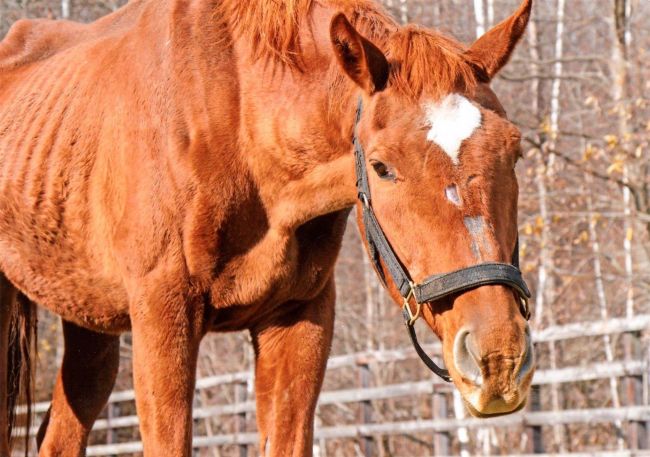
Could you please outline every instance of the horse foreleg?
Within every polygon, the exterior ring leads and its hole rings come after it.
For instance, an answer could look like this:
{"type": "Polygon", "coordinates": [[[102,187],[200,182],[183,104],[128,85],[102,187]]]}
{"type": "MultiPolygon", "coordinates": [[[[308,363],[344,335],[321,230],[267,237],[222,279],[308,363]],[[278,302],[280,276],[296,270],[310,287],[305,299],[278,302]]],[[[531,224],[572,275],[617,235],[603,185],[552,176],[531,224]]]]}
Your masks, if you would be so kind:
{"type": "Polygon", "coordinates": [[[300,305],[294,312],[277,318],[252,332],[256,355],[256,387],[257,416],[261,453],[266,457],[303,457],[312,455],[314,411],[324,375],[332,337],[334,317],[334,288],[331,282],[317,299],[300,305]]]}
{"type": "Polygon", "coordinates": [[[119,363],[119,337],[96,333],[79,327],[71,323],[63,321],[63,330],[65,349],[62,364],[57,377],[50,409],[40,427],[37,437],[37,441],[41,456],[68,456],[75,457],[84,455],[88,437],[94,422],[106,403],[114,385],[119,363]]]}
{"type": "Polygon", "coordinates": [[[159,290],[150,294],[146,294],[131,308],[131,317],[133,337],[133,364],[136,401],[145,456],[160,456],[189,457],[191,453],[192,425],[192,404],[195,382],[195,375],[199,344],[204,333],[203,324],[203,303],[189,303],[182,295],[166,290],[159,290]]]}

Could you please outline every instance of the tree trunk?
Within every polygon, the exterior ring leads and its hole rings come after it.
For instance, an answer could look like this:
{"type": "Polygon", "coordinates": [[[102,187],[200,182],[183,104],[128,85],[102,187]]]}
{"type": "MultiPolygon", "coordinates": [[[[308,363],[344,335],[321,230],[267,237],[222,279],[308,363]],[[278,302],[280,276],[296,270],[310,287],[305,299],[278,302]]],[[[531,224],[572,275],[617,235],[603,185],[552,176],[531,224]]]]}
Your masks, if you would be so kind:
{"type": "Polygon", "coordinates": [[[61,18],[64,19],[70,19],[71,15],[71,0],[61,0],[61,18]]]}
{"type": "Polygon", "coordinates": [[[366,341],[365,348],[369,351],[375,349],[375,335],[376,331],[375,324],[375,312],[376,302],[374,290],[375,288],[375,274],[367,255],[363,254],[363,260],[366,307],[366,341]]]}
{"type": "MultiPolygon", "coordinates": [[[[548,325],[555,325],[555,319],[552,307],[554,303],[556,289],[553,276],[553,254],[550,248],[551,244],[551,226],[552,222],[549,212],[547,189],[547,182],[553,179],[556,158],[554,152],[559,133],[559,123],[561,106],[560,101],[563,67],[565,0],[558,0],[556,20],[555,50],[554,55],[555,61],[551,95],[551,103],[550,124],[548,128],[549,140],[546,145],[548,152],[545,163],[540,168],[537,178],[540,203],[540,214],[542,225],[539,278],[537,297],[540,316],[542,320],[541,312],[545,309],[548,325]]],[[[566,452],[564,426],[557,425],[552,428],[555,445],[559,452],[566,452]]],[[[554,411],[560,411],[560,393],[558,384],[551,384],[551,406],[554,411]]],[[[549,347],[549,364],[551,369],[557,369],[557,358],[555,342],[550,342],[549,347]]]]}
{"type": "MultiPolygon", "coordinates": [[[[631,154],[629,140],[631,133],[628,120],[631,116],[628,89],[629,71],[628,51],[631,40],[631,34],[628,27],[628,19],[630,4],[628,0],[614,0],[614,26],[612,30],[614,37],[612,50],[611,69],[615,79],[613,86],[613,97],[618,117],[618,133],[621,151],[627,158],[631,154]]],[[[631,318],[634,313],[633,266],[632,245],[632,239],[634,231],[631,192],[628,187],[623,187],[623,201],[625,216],[625,234],[623,243],[625,256],[625,267],[627,292],[626,299],[626,315],[631,318]]],[[[626,183],[630,181],[630,169],[626,160],[623,166],[623,179],[626,183]]]]}
{"type": "Polygon", "coordinates": [[[409,22],[409,18],[408,1],[406,0],[400,0],[400,19],[402,24],[406,24],[409,22]]]}
{"type": "MultiPolygon", "coordinates": [[[[459,427],[457,430],[457,436],[459,441],[460,447],[460,457],[467,457],[471,456],[470,447],[469,430],[465,427],[459,427]]],[[[459,392],[456,388],[453,391],[453,404],[455,416],[456,419],[464,419],[466,416],[466,410],[459,392]]]]}
{"type": "Polygon", "coordinates": [[[494,0],[487,0],[487,29],[492,28],[495,24],[494,0]]]}
{"type": "MultiPolygon", "coordinates": [[[[594,211],[592,196],[588,190],[586,193],[586,199],[589,221],[589,235],[592,251],[596,293],[599,305],[601,320],[606,321],[609,317],[608,305],[603,280],[600,243],[598,239],[597,230],[598,219],[594,211]]],[[[621,405],[618,389],[618,381],[615,376],[610,379],[610,394],[612,399],[613,407],[619,408],[621,405]]],[[[607,362],[614,362],[614,355],[610,335],[606,333],[603,337],[604,350],[607,362]]],[[[622,438],[622,425],[620,421],[616,421],[615,425],[618,431],[618,436],[617,443],[620,450],[624,449],[624,442],[622,438]]],[[[591,176],[585,175],[587,184],[593,184],[591,176]]]]}
{"type": "Polygon", "coordinates": [[[476,24],[476,38],[480,37],[485,33],[486,29],[486,22],[484,4],[484,0],[474,0],[474,9],[476,24]]]}

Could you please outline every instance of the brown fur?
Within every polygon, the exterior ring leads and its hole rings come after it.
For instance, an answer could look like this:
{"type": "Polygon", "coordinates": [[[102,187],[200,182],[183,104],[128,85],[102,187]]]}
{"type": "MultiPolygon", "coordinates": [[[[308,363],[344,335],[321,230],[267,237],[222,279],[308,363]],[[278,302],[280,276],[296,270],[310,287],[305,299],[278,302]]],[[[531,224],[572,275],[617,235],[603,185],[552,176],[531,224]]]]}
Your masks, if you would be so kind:
{"type": "MultiPolygon", "coordinates": [[[[134,384],[145,455],[190,455],[192,400],[199,343],[206,332],[250,329],[255,344],[258,423],[263,445],[272,456],[310,455],[314,409],[332,337],[334,305],[333,270],[348,212],[356,200],[350,140],[357,97],[362,94],[366,109],[359,134],[372,160],[383,160],[399,174],[399,186],[371,178],[377,214],[396,251],[415,279],[474,263],[462,216],[481,215],[489,224],[490,260],[506,261],[515,241],[517,185],[512,169],[518,153],[518,132],[505,118],[482,73],[493,72],[506,62],[527,21],[527,0],[515,19],[488,33],[477,50],[431,32],[411,27],[400,29],[371,1],[313,0],[243,2],[199,0],[137,0],[91,25],[45,21],[17,22],[0,47],[0,270],[22,294],[61,316],[66,323],[66,355],[57,382],[51,411],[39,434],[42,455],[82,455],[88,433],[111,388],[115,373],[115,335],[130,329],[133,333],[134,384]],[[424,140],[421,103],[459,90],[482,107],[484,123],[479,132],[462,146],[462,166],[454,168],[438,149],[424,140]],[[444,201],[444,185],[456,182],[467,205],[460,212],[444,201]],[[508,55],[494,56],[486,51],[491,46],[508,55]],[[348,18],[330,23],[340,9],[348,18]]],[[[462,326],[472,326],[484,356],[485,382],[477,415],[511,411],[524,403],[532,373],[519,383],[514,377],[521,363],[525,325],[511,292],[501,287],[485,287],[425,308],[425,318],[443,342],[446,362],[460,391],[467,396],[473,388],[453,366],[453,339],[462,326]]]]}
{"type": "Polygon", "coordinates": [[[242,36],[252,44],[252,57],[272,60],[276,59],[289,66],[298,67],[302,53],[301,46],[300,30],[312,7],[313,0],[264,1],[258,2],[243,2],[235,0],[226,0],[221,2],[220,8],[217,14],[230,19],[231,27],[236,34],[242,36]]]}
{"type": "Polygon", "coordinates": [[[425,97],[436,100],[452,92],[473,93],[477,84],[477,78],[474,70],[464,57],[465,48],[456,41],[432,31],[409,25],[391,35],[388,41],[387,56],[396,62],[392,65],[391,80],[392,87],[397,91],[415,100],[425,97]]]}

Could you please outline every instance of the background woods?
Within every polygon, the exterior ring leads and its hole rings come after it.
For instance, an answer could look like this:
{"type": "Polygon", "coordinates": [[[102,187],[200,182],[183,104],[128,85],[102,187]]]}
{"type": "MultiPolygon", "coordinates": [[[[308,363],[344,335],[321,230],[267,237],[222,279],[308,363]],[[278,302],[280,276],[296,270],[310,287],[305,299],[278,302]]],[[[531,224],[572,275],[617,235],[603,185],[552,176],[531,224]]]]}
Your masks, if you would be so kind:
{"type": "MultiPolygon", "coordinates": [[[[541,381],[528,408],[567,417],[561,410],[599,410],[648,405],[648,364],[650,292],[650,0],[538,0],[529,31],[510,64],[493,84],[510,116],[524,132],[523,158],[517,167],[520,180],[520,224],[522,267],[535,296],[532,325],[538,337],[537,350],[541,381]],[[590,323],[620,318],[622,332],[590,331],[590,323]],[[570,339],[555,337],[554,329],[574,329],[570,339]],[[595,366],[603,367],[604,375],[588,377],[595,366]],[[630,370],[638,360],[642,369],[630,370]]],[[[319,455],[340,456],[362,455],[409,456],[438,453],[493,454],[532,452],[616,451],[648,446],[647,411],[640,422],[617,416],[601,424],[549,420],[543,424],[503,428],[483,426],[465,428],[461,422],[446,431],[408,429],[398,433],[369,433],[360,437],[320,437],[315,448],[319,455]]],[[[362,387],[387,392],[395,385],[433,379],[419,361],[388,351],[409,345],[398,309],[384,294],[364,254],[355,225],[351,223],[337,269],[338,303],[333,355],[365,352],[350,364],[329,370],[324,390],[329,391],[362,387]]],[[[434,394],[420,385],[404,396],[369,395],[354,403],[334,399],[319,406],[317,425],[323,427],[463,417],[463,410],[450,392],[434,394]]],[[[519,0],[382,0],[397,20],[432,26],[469,43],[516,8],[519,0]]],[[[214,413],[218,405],[234,405],[234,409],[196,419],[197,435],[210,437],[228,433],[254,431],[250,378],[243,376],[226,385],[216,384],[197,391],[195,406],[214,413]]],[[[0,0],[0,38],[14,21],[24,17],[48,17],[90,21],[122,6],[124,0],[0,0]]],[[[211,335],[203,344],[199,369],[199,378],[251,370],[252,356],[247,334],[211,335]]],[[[58,319],[41,311],[39,334],[38,400],[49,399],[62,348],[58,319]]],[[[131,425],[100,431],[93,436],[95,444],[137,440],[137,430],[131,425]]],[[[122,368],[115,391],[130,389],[130,336],[122,337],[122,368]]],[[[254,446],[227,444],[198,450],[201,455],[222,456],[255,452],[254,446]]],[[[133,415],[133,403],[126,401],[109,407],[104,417],[133,415]]]]}

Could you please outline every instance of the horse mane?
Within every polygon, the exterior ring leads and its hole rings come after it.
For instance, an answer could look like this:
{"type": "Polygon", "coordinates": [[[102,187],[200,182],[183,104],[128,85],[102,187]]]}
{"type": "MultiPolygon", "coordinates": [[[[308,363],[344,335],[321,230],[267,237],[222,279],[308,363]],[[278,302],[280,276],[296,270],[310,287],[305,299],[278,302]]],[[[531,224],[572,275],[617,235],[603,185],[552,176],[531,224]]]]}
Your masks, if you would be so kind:
{"type": "Polygon", "coordinates": [[[391,64],[390,86],[401,93],[416,100],[423,96],[436,100],[452,92],[471,93],[475,88],[479,80],[476,69],[465,57],[466,48],[456,40],[436,32],[413,25],[409,25],[400,29],[389,37],[386,52],[391,64]]]}
{"type": "Polygon", "coordinates": [[[258,0],[250,2],[238,0],[221,0],[220,12],[229,23],[235,35],[246,39],[251,45],[253,59],[264,59],[278,62],[291,68],[301,69],[301,51],[300,34],[301,26],[308,22],[314,5],[319,1],[344,13],[357,30],[385,51],[391,62],[390,85],[402,94],[416,99],[423,95],[436,99],[452,91],[471,91],[477,82],[476,70],[464,57],[465,48],[458,41],[436,32],[412,25],[400,27],[377,2],[370,0],[258,0]]]}
{"type": "Polygon", "coordinates": [[[219,9],[219,13],[228,20],[235,35],[246,38],[251,44],[254,58],[279,59],[282,63],[293,67],[299,65],[300,47],[299,30],[304,18],[308,17],[315,0],[256,0],[252,1],[230,0],[222,0],[219,9]]]}

